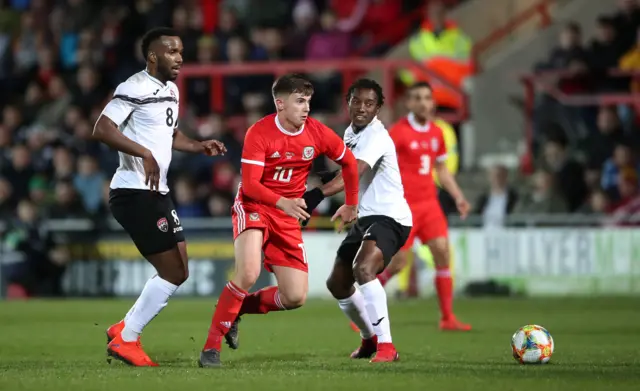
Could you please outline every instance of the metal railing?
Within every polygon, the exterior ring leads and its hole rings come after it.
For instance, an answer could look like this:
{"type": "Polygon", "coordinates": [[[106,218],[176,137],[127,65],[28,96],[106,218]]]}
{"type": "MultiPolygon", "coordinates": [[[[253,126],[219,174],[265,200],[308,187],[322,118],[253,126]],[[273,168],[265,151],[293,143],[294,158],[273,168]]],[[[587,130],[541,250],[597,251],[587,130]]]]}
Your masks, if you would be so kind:
{"type": "MultiPolygon", "coordinates": [[[[181,70],[182,77],[176,82],[180,90],[184,92],[187,79],[205,77],[210,79],[211,104],[213,112],[224,112],[225,105],[224,92],[224,76],[242,76],[271,75],[278,77],[288,73],[306,73],[336,71],[342,75],[342,92],[346,93],[349,86],[363,73],[379,70],[382,74],[382,86],[387,96],[388,105],[392,108],[397,97],[395,93],[395,83],[397,71],[406,68],[420,66],[415,61],[403,59],[356,59],[312,61],[255,62],[236,64],[218,64],[200,65],[192,64],[184,65],[181,70]]],[[[451,114],[443,114],[443,119],[452,123],[458,123],[467,118],[466,96],[462,89],[452,84],[433,71],[421,66],[421,70],[428,75],[432,83],[443,85],[462,98],[465,103],[459,110],[451,114]]],[[[184,113],[188,104],[187,94],[183,94],[180,101],[180,111],[184,113]]],[[[345,120],[346,110],[337,116],[345,120]]]]}
{"type": "MultiPolygon", "coordinates": [[[[640,94],[632,92],[622,93],[566,94],[559,88],[558,82],[564,78],[570,78],[575,75],[567,69],[520,74],[520,81],[524,89],[524,104],[525,126],[524,132],[527,149],[526,153],[528,157],[532,158],[534,138],[534,112],[537,93],[543,93],[550,96],[563,106],[571,107],[613,105],[623,104],[636,106],[640,104],[640,94]]],[[[615,78],[627,77],[636,82],[640,82],[640,71],[625,71],[618,69],[611,69],[603,75],[615,78]]]]}

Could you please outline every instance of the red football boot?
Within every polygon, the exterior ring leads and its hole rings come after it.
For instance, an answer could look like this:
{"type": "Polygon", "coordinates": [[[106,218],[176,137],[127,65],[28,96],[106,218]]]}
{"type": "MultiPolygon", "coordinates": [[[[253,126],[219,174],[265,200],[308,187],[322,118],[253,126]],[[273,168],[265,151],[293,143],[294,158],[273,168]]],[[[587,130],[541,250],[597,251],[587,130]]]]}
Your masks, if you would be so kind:
{"type": "Polygon", "coordinates": [[[372,338],[368,339],[362,339],[361,346],[351,353],[351,358],[354,359],[370,358],[376,353],[377,349],[377,337],[375,334],[372,338]]]}
{"type": "Polygon", "coordinates": [[[396,349],[392,343],[378,343],[377,347],[377,351],[374,358],[370,361],[371,363],[388,362],[399,361],[399,356],[396,349]]]}
{"type": "Polygon", "coordinates": [[[120,335],[125,325],[123,320],[121,320],[121,321],[109,327],[106,331],[107,340],[107,344],[111,342],[116,336],[120,335]]]}
{"type": "MultiPolygon", "coordinates": [[[[125,363],[132,366],[143,367],[156,367],[159,365],[154,362],[151,359],[143,350],[140,342],[140,338],[134,342],[127,342],[122,339],[121,335],[117,335],[108,345],[107,352],[108,357],[112,357],[125,363]]],[[[110,364],[110,359],[107,360],[110,364]]]]}
{"type": "Polygon", "coordinates": [[[470,324],[463,323],[459,321],[454,317],[447,319],[441,319],[439,326],[441,330],[446,331],[470,331],[472,328],[470,324]]]}

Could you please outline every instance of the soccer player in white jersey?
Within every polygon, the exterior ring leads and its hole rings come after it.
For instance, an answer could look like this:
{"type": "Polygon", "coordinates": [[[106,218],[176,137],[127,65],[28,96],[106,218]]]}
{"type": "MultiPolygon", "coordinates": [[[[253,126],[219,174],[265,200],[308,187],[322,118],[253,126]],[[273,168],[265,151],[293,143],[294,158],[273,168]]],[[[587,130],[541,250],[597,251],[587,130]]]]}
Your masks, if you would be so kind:
{"type": "MultiPolygon", "coordinates": [[[[360,198],[357,221],[350,229],[338,250],[333,269],[327,281],[328,288],[347,317],[359,327],[362,339],[362,345],[351,354],[351,358],[369,358],[375,355],[371,362],[388,362],[398,360],[398,354],[392,342],[386,292],[376,276],[388,265],[392,258],[405,243],[410,234],[412,225],[412,214],[405,198],[394,144],[383,124],[376,117],[384,101],[382,89],[374,80],[360,79],[351,86],[346,97],[351,124],[345,132],[344,141],[349,146],[357,160],[360,179],[360,198]],[[359,288],[354,287],[354,282],[358,282],[359,288]]],[[[343,189],[343,182],[340,173],[336,178],[321,187],[308,191],[304,197],[309,213],[327,196],[335,194],[343,189]]]]}
{"type": "Polygon", "coordinates": [[[226,150],[223,144],[216,140],[202,141],[192,140],[177,129],[179,92],[173,81],[178,77],[182,62],[183,45],[179,36],[173,29],[157,28],[146,33],[142,41],[142,52],[146,61],[146,69],[135,74],[117,87],[112,100],[107,104],[95,125],[93,137],[119,151],[120,164],[112,179],[110,186],[110,208],[115,218],[127,232],[140,252],[154,267],[157,273],[146,283],[140,296],[123,320],[111,326],[107,331],[108,345],[107,349],[108,355],[133,366],[157,366],[141,348],[140,336],[144,328],[167,304],[169,298],[188,277],[188,262],[186,245],[179,218],[169,195],[167,176],[173,150],[195,153],[201,153],[211,156],[223,154],[226,150]]]}

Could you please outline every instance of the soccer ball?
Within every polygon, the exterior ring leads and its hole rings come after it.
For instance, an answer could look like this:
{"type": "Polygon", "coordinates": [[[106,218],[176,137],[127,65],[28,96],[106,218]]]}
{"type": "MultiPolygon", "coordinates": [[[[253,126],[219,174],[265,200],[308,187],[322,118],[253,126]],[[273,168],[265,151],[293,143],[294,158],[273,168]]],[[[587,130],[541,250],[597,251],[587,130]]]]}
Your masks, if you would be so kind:
{"type": "Polygon", "coordinates": [[[552,337],[548,331],[543,327],[538,325],[527,325],[518,329],[513,335],[511,344],[512,348],[513,356],[520,364],[543,364],[549,361],[554,351],[554,342],[552,337]]]}

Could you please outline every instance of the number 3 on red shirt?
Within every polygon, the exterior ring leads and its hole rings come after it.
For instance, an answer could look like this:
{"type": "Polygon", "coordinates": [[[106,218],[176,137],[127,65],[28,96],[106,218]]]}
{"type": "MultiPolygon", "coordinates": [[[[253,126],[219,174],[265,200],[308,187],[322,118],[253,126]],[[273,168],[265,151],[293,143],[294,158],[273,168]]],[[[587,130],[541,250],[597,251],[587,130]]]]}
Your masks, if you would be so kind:
{"type": "Polygon", "coordinates": [[[277,167],[275,169],[274,177],[273,175],[273,180],[286,183],[290,182],[292,176],[293,168],[289,168],[277,167]]]}
{"type": "Polygon", "coordinates": [[[429,175],[431,171],[430,160],[430,156],[428,155],[421,155],[420,158],[421,163],[419,171],[418,171],[420,175],[429,175]]]}

